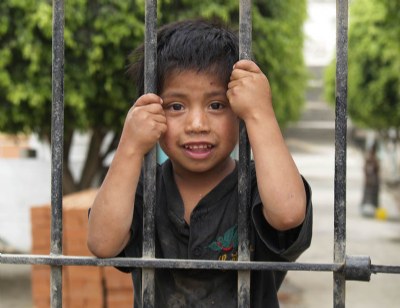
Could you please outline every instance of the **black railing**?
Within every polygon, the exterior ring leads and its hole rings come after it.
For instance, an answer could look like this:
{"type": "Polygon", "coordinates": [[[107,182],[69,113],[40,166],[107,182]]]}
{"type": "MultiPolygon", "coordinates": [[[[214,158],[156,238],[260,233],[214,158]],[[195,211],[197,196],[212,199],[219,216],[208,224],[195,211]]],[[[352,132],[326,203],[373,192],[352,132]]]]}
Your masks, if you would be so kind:
{"type": "MultiPolygon", "coordinates": [[[[345,262],[346,254],[346,182],[347,124],[347,77],[348,73],[347,64],[348,59],[347,55],[348,47],[348,0],[337,0],[336,25],[336,56],[337,60],[336,73],[336,104],[335,135],[335,165],[334,188],[334,263],[341,263],[345,262]]],[[[345,307],[345,292],[346,280],[343,272],[337,272],[333,274],[334,282],[334,307],[345,307]]]]}
{"type": "MultiPolygon", "coordinates": [[[[52,120],[51,143],[51,233],[50,254],[54,256],[62,255],[62,203],[63,189],[62,185],[63,167],[64,114],[64,0],[54,0],[53,4],[52,43],[52,120]]],[[[51,270],[50,284],[51,288],[50,301],[51,307],[62,307],[62,265],[52,265],[51,270]]]]}
{"type": "MultiPolygon", "coordinates": [[[[239,202],[238,211],[238,261],[250,261],[250,256],[249,213],[248,208],[250,200],[250,145],[244,121],[240,121],[239,130],[239,153],[238,176],[238,198],[239,202]]],[[[251,6],[251,0],[240,1],[239,14],[239,55],[240,59],[251,59],[252,41],[252,29],[251,6]]],[[[238,272],[237,294],[238,298],[238,307],[242,308],[246,307],[250,307],[250,271],[248,269],[239,271],[238,272]]]]}
{"type": "MultiPolygon", "coordinates": [[[[154,223],[155,217],[156,195],[156,146],[145,156],[144,169],[144,202],[143,225],[143,258],[151,259],[155,259],[155,227],[154,223]]],[[[144,75],[144,89],[145,93],[156,93],[156,74],[155,74],[157,62],[156,56],[157,50],[157,0],[146,0],[145,5],[145,41],[144,48],[145,52],[144,75]]],[[[147,267],[142,269],[142,299],[143,307],[154,307],[155,297],[154,268],[147,267]]]]}

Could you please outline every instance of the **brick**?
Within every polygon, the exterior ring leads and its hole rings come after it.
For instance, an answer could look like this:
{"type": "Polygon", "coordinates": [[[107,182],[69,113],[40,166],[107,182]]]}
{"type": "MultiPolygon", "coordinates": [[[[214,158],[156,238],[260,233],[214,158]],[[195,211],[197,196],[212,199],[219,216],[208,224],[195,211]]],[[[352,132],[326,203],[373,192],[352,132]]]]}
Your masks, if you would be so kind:
{"type": "Polygon", "coordinates": [[[96,281],[100,282],[101,280],[101,269],[100,267],[92,266],[69,266],[65,267],[67,271],[69,279],[79,280],[90,281],[96,281]]]}
{"type": "Polygon", "coordinates": [[[101,270],[99,267],[79,266],[67,266],[66,270],[68,274],[68,294],[70,298],[84,299],[86,298],[99,299],[103,299],[103,288],[102,283],[101,270]]]}
{"type": "Polygon", "coordinates": [[[91,204],[86,207],[78,208],[68,208],[68,207],[64,205],[64,213],[65,211],[64,217],[66,226],[66,230],[71,229],[86,229],[88,220],[88,209],[91,204]]]}
{"type": "Polygon", "coordinates": [[[44,205],[40,206],[35,206],[30,209],[31,221],[32,226],[35,228],[40,228],[49,229],[50,227],[51,218],[50,207],[49,205],[44,205]]]}
{"type": "Polygon", "coordinates": [[[129,308],[133,307],[134,298],[133,297],[133,291],[131,290],[110,290],[112,291],[107,291],[107,297],[106,301],[107,305],[107,308],[129,308]]]}
{"type": "Polygon", "coordinates": [[[125,289],[130,290],[131,294],[132,293],[133,287],[132,282],[131,275],[126,273],[121,272],[116,269],[112,267],[106,267],[103,269],[104,273],[104,277],[105,285],[107,290],[118,290],[125,289]]]}
{"type": "MultiPolygon", "coordinates": [[[[32,292],[32,296],[34,307],[43,307],[50,308],[50,267],[45,265],[33,265],[31,272],[32,292]]],[[[68,292],[67,279],[64,267],[62,277],[63,281],[62,285],[63,291],[63,306],[67,308],[66,295],[68,292]]]]}
{"type": "Polygon", "coordinates": [[[97,193],[97,189],[89,189],[91,190],[87,190],[80,192],[68,195],[63,198],[63,204],[64,208],[71,210],[72,209],[86,209],[90,208],[95,198],[97,193]]]}
{"type": "MultiPolygon", "coordinates": [[[[84,307],[103,308],[108,303],[109,307],[133,307],[133,289],[130,275],[122,273],[112,267],[78,266],[64,266],[63,271],[63,307],[79,308],[84,307]]],[[[86,245],[88,220],[88,209],[92,204],[97,192],[96,190],[90,190],[63,197],[63,255],[87,256],[91,255],[86,245]]],[[[36,254],[48,254],[50,249],[50,204],[31,208],[32,234],[32,252],[36,254]]],[[[49,308],[50,294],[50,266],[36,266],[32,266],[32,296],[34,300],[34,307],[49,308]]]]}
{"type": "Polygon", "coordinates": [[[104,303],[103,299],[85,298],[80,298],[68,297],[67,299],[69,308],[102,308],[104,307],[104,303]]]}

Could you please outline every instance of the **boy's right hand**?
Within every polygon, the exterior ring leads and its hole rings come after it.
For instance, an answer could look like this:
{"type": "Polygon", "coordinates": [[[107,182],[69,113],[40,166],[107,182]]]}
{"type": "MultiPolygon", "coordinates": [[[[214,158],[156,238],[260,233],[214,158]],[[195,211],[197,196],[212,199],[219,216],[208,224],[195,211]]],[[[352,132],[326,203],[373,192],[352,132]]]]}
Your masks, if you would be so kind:
{"type": "Polygon", "coordinates": [[[143,156],[153,148],[167,128],[167,123],[164,111],[162,107],[163,102],[161,98],[155,94],[149,93],[150,94],[145,94],[138,98],[134,105],[128,112],[124,125],[119,147],[123,147],[127,152],[128,154],[137,153],[143,156]]]}

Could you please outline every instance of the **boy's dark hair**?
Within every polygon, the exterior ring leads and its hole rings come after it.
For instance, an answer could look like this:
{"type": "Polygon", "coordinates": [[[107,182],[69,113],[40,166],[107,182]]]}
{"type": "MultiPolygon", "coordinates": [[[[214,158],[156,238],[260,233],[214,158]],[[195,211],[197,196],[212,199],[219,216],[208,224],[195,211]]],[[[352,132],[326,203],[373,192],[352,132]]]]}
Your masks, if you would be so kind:
{"type": "MultiPolygon", "coordinates": [[[[220,23],[197,19],[198,20],[191,20],[181,21],[165,25],[158,30],[157,37],[157,93],[161,92],[165,79],[171,73],[186,70],[194,70],[200,72],[208,72],[216,75],[224,82],[228,83],[233,66],[239,58],[238,36],[235,33],[220,23]]],[[[139,96],[144,94],[144,45],[141,45],[132,53],[131,58],[134,62],[128,69],[128,73],[136,81],[137,92],[139,96]]]]}

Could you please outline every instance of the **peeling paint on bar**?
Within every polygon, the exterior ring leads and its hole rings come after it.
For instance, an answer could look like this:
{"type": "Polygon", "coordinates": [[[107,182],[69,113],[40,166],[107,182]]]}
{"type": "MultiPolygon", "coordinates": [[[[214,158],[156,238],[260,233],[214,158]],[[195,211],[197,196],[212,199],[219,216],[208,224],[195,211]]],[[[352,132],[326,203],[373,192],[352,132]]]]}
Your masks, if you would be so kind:
{"type": "MultiPolygon", "coordinates": [[[[50,254],[56,256],[62,254],[62,204],[63,190],[62,186],[63,162],[64,100],[64,0],[53,0],[53,16],[52,27],[53,31],[52,44],[52,120],[51,143],[51,233],[50,254]]],[[[50,286],[50,303],[51,307],[62,307],[62,264],[60,265],[55,265],[51,267],[50,286]]]]}
{"type": "Polygon", "coordinates": [[[180,259],[165,259],[143,258],[105,258],[70,256],[29,255],[0,254],[0,264],[25,264],[78,266],[107,266],[147,268],[167,268],[190,269],[206,269],[229,270],[270,270],[285,271],[289,270],[304,271],[342,271],[344,264],[305,263],[275,262],[234,261],[204,260],[180,259]]]}
{"type": "Polygon", "coordinates": [[[353,271],[351,279],[358,278],[355,280],[365,280],[364,278],[369,271],[373,274],[383,273],[384,274],[400,274],[400,265],[396,266],[392,265],[375,265],[370,263],[368,256],[347,256],[346,259],[352,261],[343,263],[312,263],[290,262],[272,262],[238,261],[234,262],[230,261],[173,259],[135,258],[102,258],[78,256],[50,255],[7,254],[0,254],[0,264],[43,265],[66,266],[101,266],[124,267],[151,268],[168,268],[191,269],[243,270],[265,270],[288,271],[310,271],[333,272],[343,273],[353,271]],[[356,272],[359,268],[360,272],[356,272]]]}
{"type": "MultiPolygon", "coordinates": [[[[346,256],[346,176],[347,128],[347,84],[348,68],[347,63],[348,59],[347,55],[348,49],[348,0],[336,0],[336,57],[337,61],[336,66],[336,109],[335,132],[335,167],[334,190],[334,263],[344,263],[346,256]]],[[[344,273],[334,273],[334,287],[333,294],[334,308],[345,308],[345,299],[346,279],[344,273]]]]}
{"type": "MultiPolygon", "coordinates": [[[[249,213],[248,209],[250,201],[250,145],[245,125],[243,121],[240,122],[239,147],[238,185],[239,210],[238,208],[238,261],[250,261],[250,257],[249,222],[249,213]]],[[[240,0],[239,13],[239,55],[240,59],[251,59],[252,41],[252,18],[251,14],[252,0],[240,0]]],[[[238,284],[237,288],[238,292],[238,308],[250,307],[250,271],[238,271],[238,284]]]]}
{"type": "MultiPolygon", "coordinates": [[[[155,258],[155,217],[156,195],[156,146],[145,156],[144,167],[144,203],[143,226],[143,258],[155,258]]],[[[145,93],[156,93],[157,38],[157,0],[146,0],[145,5],[145,47],[144,51],[145,55],[144,74],[144,89],[145,93]]],[[[154,307],[155,303],[155,293],[154,268],[142,268],[142,307],[154,307]]]]}

